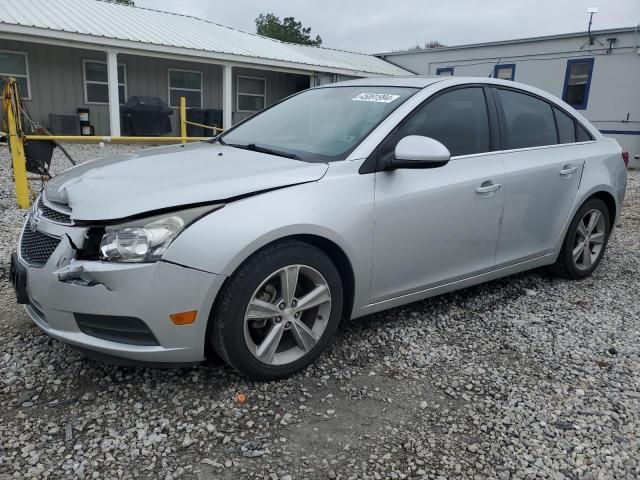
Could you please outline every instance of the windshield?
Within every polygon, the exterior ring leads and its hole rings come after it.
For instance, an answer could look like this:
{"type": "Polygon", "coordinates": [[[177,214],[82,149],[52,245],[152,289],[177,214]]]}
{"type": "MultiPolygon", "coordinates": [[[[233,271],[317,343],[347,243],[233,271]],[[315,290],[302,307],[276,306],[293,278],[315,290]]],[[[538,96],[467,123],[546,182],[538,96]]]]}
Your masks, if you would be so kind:
{"type": "Polygon", "coordinates": [[[369,133],[400,105],[419,90],[414,88],[352,86],[310,89],[290,98],[258,114],[220,137],[222,143],[235,147],[264,152],[310,162],[325,162],[345,159],[369,133]]]}

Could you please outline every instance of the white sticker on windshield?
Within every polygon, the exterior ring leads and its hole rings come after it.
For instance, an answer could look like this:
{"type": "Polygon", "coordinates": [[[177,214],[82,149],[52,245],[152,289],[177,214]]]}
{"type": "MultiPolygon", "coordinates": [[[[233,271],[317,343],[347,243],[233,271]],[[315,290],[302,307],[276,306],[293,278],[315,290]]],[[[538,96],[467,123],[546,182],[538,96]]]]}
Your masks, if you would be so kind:
{"type": "Polygon", "coordinates": [[[360,101],[382,103],[391,103],[400,97],[400,95],[389,94],[379,93],[362,93],[351,99],[354,101],[360,101]]]}

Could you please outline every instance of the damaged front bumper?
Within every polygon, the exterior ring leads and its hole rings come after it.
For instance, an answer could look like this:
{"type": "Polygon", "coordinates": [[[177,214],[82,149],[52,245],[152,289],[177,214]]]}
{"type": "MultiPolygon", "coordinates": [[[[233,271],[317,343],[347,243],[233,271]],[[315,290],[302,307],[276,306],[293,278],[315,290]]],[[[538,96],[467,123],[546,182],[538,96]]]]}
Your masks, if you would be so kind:
{"type": "MultiPolygon", "coordinates": [[[[21,236],[17,261],[26,269],[26,311],[36,325],[52,337],[82,349],[97,353],[101,358],[116,357],[129,360],[133,363],[176,364],[197,362],[205,359],[206,327],[213,302],[224,280],[222,276],[166,262],[129,264],[75,259],[76,249],[81,247],[86,231],[83,227],[60,225],[43,221],[36,225],[37,231],[61,240],[43,265],[32,265],[20,254],[24,232],[21,236]],[[176,325],[170,321],[170,314],[197,310],[196,321],[188,325],[176,325]]],[[[31,228],[28,220],[24,230],[31,228]]]]}

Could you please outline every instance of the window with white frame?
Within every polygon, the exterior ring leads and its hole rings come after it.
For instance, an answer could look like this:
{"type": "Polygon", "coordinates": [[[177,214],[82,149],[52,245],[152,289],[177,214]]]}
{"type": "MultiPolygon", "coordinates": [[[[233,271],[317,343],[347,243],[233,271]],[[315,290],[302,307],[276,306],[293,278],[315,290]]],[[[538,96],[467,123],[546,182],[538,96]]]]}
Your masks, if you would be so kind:
{"type": "Polygon", "coordinates": [[[169,102],[171,107],[175,108],[179,108],[180,104],[180,97],[184,96],[187,108],[202,108],[202,72],[198,71],[175,69],[169,69],[168,73],[169,93],[169,102]]]}
{"type": "MultiPolygon", "coordinates": [[[[108,74],[107,63],[105,62],[90,60],[83,60],[84,89],[85,95],[85,104],[109,104],[108,74]]],[[[123,64],[118,64],[118,81],[119,103],[124,105],[127,97],[126,74],[126,66],[123,64]]]]}
{"type": "Polygon", "coordinates": [[[266,79],[257,77],[238,76],[237,81],[237,110],[240,112],[255,112],[264,109],[266,105],[266,79]]]}
{"type": "Polygon", "coordinates": [[[9,77],[14,77],[16,80],[20,94],[24,99],[31,99],[27,54],[23,52],[10,51],[0,50],[0,82],[9,77]]]}

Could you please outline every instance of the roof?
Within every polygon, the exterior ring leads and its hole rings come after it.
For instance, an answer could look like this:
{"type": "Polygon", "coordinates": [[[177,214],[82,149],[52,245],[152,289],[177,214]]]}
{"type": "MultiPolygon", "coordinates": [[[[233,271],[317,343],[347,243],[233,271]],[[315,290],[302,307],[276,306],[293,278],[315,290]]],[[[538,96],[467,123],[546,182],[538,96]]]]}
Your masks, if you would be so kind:
{"type": "MultiPolygon", "coordinates": [[[[336,88],[348,86],[377,87],[405,87],[422,89],[428,87],[437,83],[441,83],[445,86],[466,85],[497,85],[523,89],[538,93],[543,91],[532,86],[515,81],[490,77],[466,76],[442,76],[414,75],[412,76],[396,76],[369,78],[362,78],[323,85],[315,88],[336,88]]],[[[545,93],[541,96],[550,97],[550,94],[545,93]]]]}
{"type": "MultiPolygon", "coordinates": [[[[327,88],[350,86],[362,86],[375,87],[379,86],[394,87],[403,87],[424,88],[432,84],[454,77],[436,76],[399,76],[370,78],[366,78],[351,80],[328,84],[318,88],[329,87],[327,88]]],[[[455,77],[456,80],[461,79],[465,79],[465,77],[455,77]]]]}
{"type": "MultiPolygon", "coordinates": [[[[576,32],[543,36],[531,37],[516,39],[487,42],[471,44],[466,44],[415,50],[408,50],[378,53],[374,56],[381,57],[418,53],[444,51],[502,45],[507,45],[532,42],[553,40],[588,36],[588,31],[576,32]]],[[[636,31],[636,27],[622,27],[620,28],[597,30],[592,30],[591,34],[594,36],[618,33],[627,33],[636,31]]]]}
{"type": "Polygon", "coordinates": [[[351,75],[401,75],[409,72],[374,56],[345,51],[287,43],[232,28],[194,17],[144,8],[128,6],[95,0],[3,0],[1,5],[0,34],[18,36],[24,40],[24,35],[87,45],[201,57],[224,61],[275,66],[286,68],[351,75]]]}

